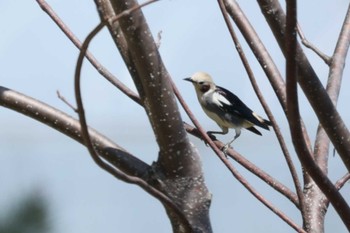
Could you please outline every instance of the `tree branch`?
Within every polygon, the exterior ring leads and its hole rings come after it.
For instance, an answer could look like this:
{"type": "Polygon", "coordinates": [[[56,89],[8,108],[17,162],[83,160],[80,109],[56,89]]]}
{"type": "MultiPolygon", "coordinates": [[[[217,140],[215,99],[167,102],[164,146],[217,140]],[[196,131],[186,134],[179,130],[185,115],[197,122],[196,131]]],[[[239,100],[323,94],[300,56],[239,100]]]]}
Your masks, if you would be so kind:
{"type": "MultiPolygon", "coordinates": [[[[184,212],[191,223],[194,232],[211,232],[211,228],[208,213],[211,197],[204,183],[199,155],[191,145],[183,126],[180,114],[178,110],[169,75],[163,63],[154,40],[141,10],[138,10],[130,13],[130,17],[121,18],[118,22],[110,22],[108,25],[112,37],[117,45],[134,81],[140,96],[143,105],[150,121],[160,149],[158,160],[153,167],[158,175],[162,176],[162,190],[170,196],[184,212]]],[[[136,1],[132,0],[123,1],[117,0],[109,2],[108,0],[96,0],[95,3],[102,19],[107,19],[133,7],[138,5],[136,1]]],[[[176,216],[172,209],[165,206],[175,232],[182,231],[183,228],[181,220],[176,216]]]]}
{"type": "MultiPolygon", "coordinates": [[[[295,193],[294,193],[287,187],[258,167],[236,151],[230,148],[227,155],[233,159],[238,163],[251,172],[267,184],[287,198],[299,209],[299,204],[298,199],[295,193]]],[[[187,132],[196,137],[203,139],[203,135],[200,133],[199,129],[195,128],[185,122],[184,125],[187,132]]],[[[213,141],[215,148],[222,148],[225,144],[218,140],[213,141]]],[[[227,161],[224,157],[223,159],[224,164],[230,169],[230,165],[226,165],[227,161]]]]}
{"type": "Polygon", "coordinates": [[[90,32],[83,44],[79,55],[75,71],[74,80],[74,84],[75,94],[77,105],[77,111],[79,118],[81,126],[82,136],[84,143],[88,150],[92,158],[97,165],[109,173],[116,177],[122,176],[123,174],[117,170],[116,170],[111,166],[103,161],[99,156],[95,150],[93,146],[89,135],[88,128],[86,120],[85,115],[81,94],[80,82],[81,70],[83,62],[84,55],[87,49],[90,42],[97,33],[106,25],[102,22],[91,32],[90,32]]]}
{"type": "MultiPolygon", "coordinates": [[[[285,222],[294,229],[298,232],[305,233],[307,232],[305,231],[292,220],[290,218],[277,208],[264,197],[251,185],[249,183],[231,164],[230,169],[231,172],[241,184],[255,197],[269,209],[273,212],[285,222]]],[[[228,154],[232,156],[232,150],[230,147],[228,150],[228,154]]]]}
{"type": "MultiPolygon", "coordinates": [[[[93,129],[88,129],[92,144],[96,151],[106,160],[117,168],[119,172],[111,174],[117,178],[125,182],[139,185],[139,186],[152,195],[162,200],[171,206],[180,214],[181,212],[172,202],[168,197],[148,184],[146,179],[150,178],[148,174],[153,169],[151,167],[128,152],[110,140],[93,129]]],[[[84,141],[82,137],[82,133],[79,121],[56,109],[39,101],[7,88],[0,86],[0,105],[25,115],[42,123],[62,133],[80,143],[84,145],[84,141]]],[[[180,219],[182,217],[185,222],[188,220],[179,215],[180,219]]],[[[188,222],[187,222],[186,227],[190,226],[188,222]]]]}
{"type": "Polygon", "coordinates": [[[310,49],[314,52],[328,65],[332,64],[331,63],[331,58],[325,54],[310,42],[308,41],[303,32],[299,23],[297,26],[298,33],[300,37],[302,44],[306,47],[310,49]]]}
{"type": "MultiPolygon", "coordinates": [[[[42,123],[58,131],[80,143],[84,144],[82,137],[79,121],[56,109],[39,101],[12,90],[4,87],[0,87],[0,105],[4,107],[25,115],[42,123]]],[[[117,168],[131,176],[144,177],[147,172],[150,168],[150,166],[132,155],[124,149],[90,127],[89,131],[94,147],[99,154],[110,163],[116,165],[117,168]]]]}
{"type": "Polygon", "coordinates": [[[350,228],[350,219],[347,217],[350,216],[350,210],[346,202],[332,183],[328,178],[315,163],[303,137],[302,132],[298,102],[297,91],[297,85],[298,67],[300,67],[297,62],[297,50],[298,46],[296,34],[297,26],[297,11],[296,0],[289,0],[287,3],[287,12],[285,34],[286,68],[287,90],[287,99],[288,119],[292,136],[294,147],[300,160],[304,166],[304,167],[328,198],[349,230],[350,228]]]}
{"type": "Polygon", "coordinates": [[[340,179],[336,182],[335,187],[339,190],[344,186],[346,182],[350,180],[350,173],[348,173],[345,175],[340,179]]]}
{"type": "MultiPolygon", "coordinates": [[[[299,68],[298,71],[298,81],[320,122],[324,128],[348,170],[350,172],[350,141],[346,140],[350,138],[350,134],[347,128],[323,86],[302,50],[299,44],[297,44],[297,63],[299,68]]],[[[284,46],[285,42],[285,27],[286,17],[278,1],[274,0],[258,0],[259,5],[282,51],[286,58],[286,50],[284,46]]]]}
{"type": "Polygon", "coordinates": [[[338,98],[341,85],[342,78],[345,65],[345,60],[349,49],[350,41],[350,3],[349,5],[346,16],[342,27],[336,47],[332,57],[332,61],[330,67],[330,71],[328,81],[329,90],[328,93],[332,101],[336,102],[338,98]]]}
{"type": "MultiPolygon", "coordinates": [[[[173,151],[178,145],[180,150],[189,149],[190,145],[185,130],[183,130],[181,117],[177,107],[171,84],[169,81],[170,77],[163,64],[151,33],[148,27],[141,11],[136,11],[131,13],[131,17],[123,18],[119,21],[123,34],[127,42],[130,57],[135,65],[138,75],[132,75],[139,92],[140,96],[150,120],[160,148],[159,163],[164,164],[169,167],[171,171],[176,170],[180,166],[184,166],[181,172],[192,172],[194,163],[190,162],[187,170],[187,163],[181,160],[177,161],[169,157],[169,151],[173,151]],[[172,135],[172,137],[164,137],[164,135],[172,135]]],[[[118,13],[138,4],[132,0],[126,1],[116,1],[112,2],[112,6],[118,13]]],[[[169,176],[174,175],[169,173],[169,176]]]]}

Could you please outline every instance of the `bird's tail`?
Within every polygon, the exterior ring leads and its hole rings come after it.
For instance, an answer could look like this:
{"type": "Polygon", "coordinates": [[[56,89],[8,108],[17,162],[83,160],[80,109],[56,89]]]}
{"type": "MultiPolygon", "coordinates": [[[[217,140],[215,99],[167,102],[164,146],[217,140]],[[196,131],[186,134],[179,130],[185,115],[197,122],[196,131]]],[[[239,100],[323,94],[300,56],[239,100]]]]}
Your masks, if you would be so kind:
{"type": "Polygon", "coordinates": [[[272,126],[272,124],[269,120],[263,119],[264,123],[268,125],[268,126],[272,126]]]}
{"type": "Polygon", "coordinates": [[[261,132],[257,130],[257,129],[253,127],[248,127],[250,128],[245,128],[248,130],[258,135],[262,136],[261,132]]]}
{"type": "Polygon", "coordinates": [[[254,112],[252,112],[253,115],[257,121],[253,122],[256,125],[267,130],[269,130],[269,126],[273,125],[271,123],[271,122],[263,118],[254,112]]]}

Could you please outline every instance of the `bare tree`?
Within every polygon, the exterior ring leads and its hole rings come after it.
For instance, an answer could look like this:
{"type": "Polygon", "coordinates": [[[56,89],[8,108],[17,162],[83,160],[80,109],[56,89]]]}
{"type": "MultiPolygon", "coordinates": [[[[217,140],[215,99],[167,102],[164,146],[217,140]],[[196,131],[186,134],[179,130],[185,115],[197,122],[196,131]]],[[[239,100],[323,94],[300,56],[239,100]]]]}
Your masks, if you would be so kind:
{"type": "Polygon", "coordinates": [[[174,232],[212,232],[209,215],[211,196],[205,184],[199,154],[189,141],[188,133],[202,139],[213,151],[237,180],[255,197],[297,232],[324,232],[325,215],[331,203],[346,227],[350,231],[350,208],[344,197],[339,191],[350,177],[350,134],[336,107],[340,89],[350,38],[350,7],[347,13],[333,55],[328,57],[306,40],[297,21],[297,2],[292,0],[286,1],[286,14],[277,0],[258,0],[257,3],[281,49],[286,59],[285,79],[276,65],[266,46],[262,42],[237,2],[233,0],[217,0],[219,6],[233,41],[255,91],[271,122],[294,183],[295,192],[248,160],[232,148],[225,155],[220,149],[224,145],[221,141],[209,137],[191,112],[171,78],[158,51],[158,44],[153,37],[141,8],[157,1],[151,0],[140,5],[134,0],[96,0],[95,2],[101,21],[82,44],[55,13],[44,0],[36,0],[42,8],[80,50],[75,76],[75,91],[77,108],[71,106],[78,113],[78,120],[44,103],[5,87],[0,87],[0,105],[26,115],[59,131],[84,145],[98,166],[122,181],[137,185],[164,204],[174,232]],[[158,158],[153,164],[147,164],[95,130],[87,126],[80,86],[80,73],[85,56],[102,76],[145,110],[151,125],[159,147],[158,158]],[[287,118],[295,151],[299,159],[303,173],[302,179],[298,176],[296,167],[286,146],[285,137],[281,132],[278,123],[265,100],[237,36],[232,23],[236,25],[264,71],[287,118]],[[129,71],[137,89],[137,95],[122,83],[97,61],[87,49],[96,34],[106,26],[129,71]],[[230,158],[237,162],[291,202],[300,213],[303,224],[299,225],[259,193],[233,165],[230,158]],[[301,87],[319,121],[316,139],[313,147],[307,128],[304,124],[299,111],[297,84],[301,87]],[[312,49],[330,67],[327,86],[323,86],[304,52],[303,46],[298,43],[298,34],[305,47],[312,49]],[[332,182],[328,176],[328,159],[331,142],[347,170],[347,174],[336,182],[332,182]],[[176,97],[192,121],[194,127],[182,120],[177,103],[176,97]]]}

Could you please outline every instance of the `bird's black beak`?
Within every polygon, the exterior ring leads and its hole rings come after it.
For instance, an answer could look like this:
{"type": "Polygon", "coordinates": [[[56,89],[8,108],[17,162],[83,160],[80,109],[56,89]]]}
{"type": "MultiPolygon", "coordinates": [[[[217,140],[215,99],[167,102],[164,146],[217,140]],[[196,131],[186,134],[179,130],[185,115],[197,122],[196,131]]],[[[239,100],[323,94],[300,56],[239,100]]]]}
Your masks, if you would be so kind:
{"type": "Polygon", "coordinates": [[[188,77],[182,80],[188,81],[193,83],[193,79],[192,81],[191,77],[188,77]]]}

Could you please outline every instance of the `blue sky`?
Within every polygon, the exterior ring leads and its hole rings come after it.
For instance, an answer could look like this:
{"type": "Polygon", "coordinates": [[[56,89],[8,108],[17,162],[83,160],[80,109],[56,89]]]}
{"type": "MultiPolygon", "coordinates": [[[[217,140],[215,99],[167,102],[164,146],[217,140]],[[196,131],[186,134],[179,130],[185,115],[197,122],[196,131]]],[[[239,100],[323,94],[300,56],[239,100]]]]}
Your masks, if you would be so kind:
{"type": "MultiPolygon", "coordinates": [[[[16,203],[21,196],[34,190],[41,191],[50,204],[53,232],[123,232],[127,233],[142,232],[171,232],[170,224],[160,203],[135,186],[122,183],[97,167],[90,158],[85,148],[61,134],[33,120],[2,107],[0,114],[0,210],[9,208],[16,203]]],[[[249,106],[261,115],[265,116],[263,110],[254,94],[225,26],[216,1],[163,0],[144,9],[147,20],[155,36],[161,29],[162,35],[160,51],[166,67],[193,111],[206,129],[213,130],[219,129],[200,109],[192,86],[181,80],[199,70],[209,72],[217,83],[233,91],[249,106]]],[[[74,104],[73,77],[78,51],[34,1],[0,0],[0,43],[1,85],[31,96],[73,115],[73,111],[56,97],[57,90],[74,104]]],[[[144,111],[104,80],[86,61],[83,68],[83,94],[88,115],[89,124],[149,164],[157,158],[157,146],[144,111]]],[[[291,228],[281,221],[247,192],[231,175],[213,153],[198,140],[191,137],[192,142],[197,146],[201,154],[206,181],[213,198],[211,213],[214,232],[232,232],[233,228],[240,232],[255,232],[261,228],[267,232],[292,232],[291,228]]],[[[315,1],[299,1],[299,21],[308,39],[326,53],[331,55],[349,2],[342,0],[328,1],[320,0],[315,7],[315,1]]],[[[291,179],[273,132],[263,132],[263,138],[244,131],[234,145],[235,149],[268,172],[293,189],[291,179]]],[[[97,23],[99,19],[93,1],[47,1],[81,41],[97,23]]],[[[100,62],[128,86],[135,90],[131,79],[107,31],[103,30],[93,41],[90,49],[100,62]]],[[[284,59],[260,12],[255,1],[239,1],[284,75],[284,59]]],[[[285,117],[264,74],[245,44],[243,45],[262,90],[285,135],[296,164],[298,164],[292,148],[285,117]]],[[[300,214],[289,202],[233,162],[257,189],[296,221],[300,224],[300,214]]],[[[301,93],[302,114],[310,133],[310,138],[314,138],[317,121],[301,93]]],[[[326,229],[333,232],[347,232],[331,207],[326,218],[326,229]]],[[[328,74],[328,67],[312,52],[305,50],[324,84],[328,74]]],[[[346,172],[337,155],[330,158],[330,177],[335,180],[346,172]]],[[[345,122],[349,122],[350,114],[346,101],[350,98],[348,90],[343,90],[338,106],[345,122]]],[[[345,68],[343,88],[349,87],[349,69],[345,68]]],[[[227,142],[233,135],[232,131],[229,136],[219,137],[227,142]]],[[[347,185],[342,192],[349,193],[347,185]]],[[[188,121],[187,117],[183,114],[184,120],[188,121]]]]}

